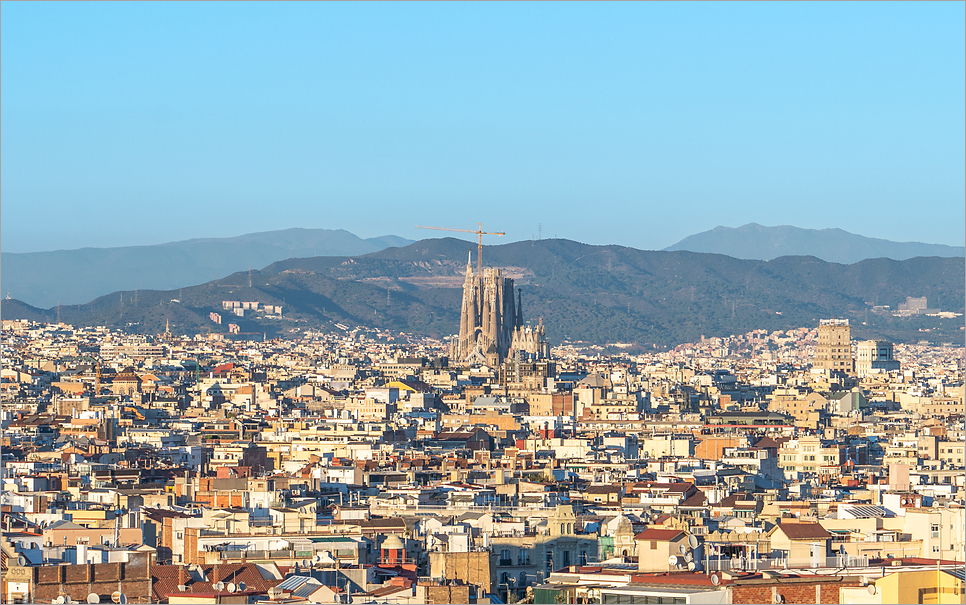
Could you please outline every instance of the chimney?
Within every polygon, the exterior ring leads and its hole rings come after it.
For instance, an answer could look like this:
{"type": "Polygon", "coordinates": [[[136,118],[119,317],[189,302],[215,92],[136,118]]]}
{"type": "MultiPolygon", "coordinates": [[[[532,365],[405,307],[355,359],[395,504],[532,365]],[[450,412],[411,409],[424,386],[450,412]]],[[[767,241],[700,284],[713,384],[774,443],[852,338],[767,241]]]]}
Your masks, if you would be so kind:
{"type": "Polygon", "coordinates": [[[187,585],[188,579],[189,579],[189,575],[185,566],[181,565],[178,570],[178,581],[179,585],[187,585]]]}
{"type": "Polygon", "coordinates": [[[211,574],[211,585],[217,584],[221,580],[220,575],[219,568],[217,564],[215,564],[212,569],[211,574]]]}

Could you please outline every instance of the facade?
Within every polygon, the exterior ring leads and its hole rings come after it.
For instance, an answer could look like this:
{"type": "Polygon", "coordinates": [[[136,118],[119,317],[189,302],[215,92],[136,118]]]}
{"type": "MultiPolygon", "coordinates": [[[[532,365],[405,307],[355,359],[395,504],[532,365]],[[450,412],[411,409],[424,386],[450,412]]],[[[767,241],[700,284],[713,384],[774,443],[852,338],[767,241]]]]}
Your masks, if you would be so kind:
{"type": "Polygon", "coordinates": [[[818,330],[818,341],[815,356],[812,367],[828,371],[837,371],[852,374],[854,369],[851,353],[851,334],[848,319],[831,319],[829,320],[821,320],[818,330]]]}
{"type": "Polygon", "coordinates": [[[553,516],[547,518],[547,529],[544,533],[501,536],[491,537],[489,544],[496,556],[496,578],[500,590],[519,591],[544,581],[556,570],[573,565],[583,565],[596,562],[598,558],[599,542],[597,535],[578,533],[573,507],[569,505],[557,506],[553,516]]]}
{"type": "MultiPolygon", "coordinates": [[[[682,554],[682,546],[686,551],[687,539],[687,534],[683,531],[675,529],[666,529],[648,528],[634,537],[637,544],[638,570],[642,572],[667,572],[675,570],[680,563],[671,563],[671,559],[682,554]]],[[[681,561],[685,560],[682,555],[681,561]]]]}
{"type": "Polygon", "coordinates": [[[481,364],[496,367],[511,356],[524,361],[533,361],[549,358],[549,347],[546,342],[542,322],[534,327],[524,325],[522,310],[522,291],[518,291],[516,303],[513,298],[514,280],[504,276],[502,268],[484,268],[481,275],[474,276],[471,263],[468,257],[463,290],[459,335],[451,351],[451,357],[461,363],[481,364]]]}
{"type": "Polygon", "coordinates": [[[482,275],[474,276],[471,263],[468,257],[463,290],[459,336],[452,356],[459,361],[485,364],[496,368],[507,356],[511,345],[514,330],[522,325],[522,309],[518,309],[513,300],[513,280],[504,276],[501,268],[483,268],[482,275]]]}
{"type": "Polygon", "coordinates": [[[888,341],[867,340],[857,343],[856,373],[861,379],[876,371],[894,371],[901,369],[898,361],[894,359],[894,348],[892,343],[888,341]]]}
{"type": "Polygon", "coordinates": [[[795,477],[799,473],[829,475],[835,476],[841,472],[841,466],[846,462],[847,456],[840,444],[833,442],[823,442],[819,437],[805,437],[795,440],[789,440],[783,447],[778,450],[779,464],[787,477],[795,477]]]}

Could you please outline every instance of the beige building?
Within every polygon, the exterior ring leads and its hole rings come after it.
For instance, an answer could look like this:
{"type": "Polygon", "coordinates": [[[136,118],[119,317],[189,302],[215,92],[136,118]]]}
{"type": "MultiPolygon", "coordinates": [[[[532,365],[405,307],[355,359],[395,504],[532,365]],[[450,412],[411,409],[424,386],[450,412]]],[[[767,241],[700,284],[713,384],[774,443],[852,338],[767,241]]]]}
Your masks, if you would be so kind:
{"type": "Polygon", "coordinates": [[[948,467],[957,468],[963,468],[964,464],[964,450],[966,450],[966,442],[960,441],[938,441],[937,446],[938,453],[937,455],[938,459],[943,461],[948,467]]]}
{"type": "Polygon", "coordinates": [[[796,473],[809,473],[828,474],[836,476],[840,473],[840,467],[847,459],[844,449],[836,443],[823,444],[822,440],[817,437],[804,437],[794,440],[787,441],[784,446],[778,450],[779,460],[779,466],[785,471],[786,477],[792,476],[796,473]]]}
{"type": "Polygon", "coordinates": [[[596,534],[579,534],[576,517],[571,505],[560,505],[547,521],[547,531],[534,535],[492,536],[488,542],[496,556],[496,580],[502,592],[508,584],[511,591],[518,591],[545,581],[554,570],[573,565],[581,565],[597,561],[599,541],[596,534]]]}
{"type": "Polygon", "coordinates": [[[829,554],[832,536],[824,527],[817,523],[798,522],[783,518],[782,523],[778,524],[768,532],[773,558],[785,559],[790,567],[804,566],[819,567],[826,565],[826,558],[829,554]]]}
{"type": "Polygon", "coordinates": [[[941,508],[927,508],[905,509],[905,516],[885,520],[886,528],[902,522],[901,530],[910,536],[911,540],[920,542],[921,550],[917,555],[925,558],[964,561],[966,554],[964,550],[964,540],[966,540],[966,509],[959,505],[953,507],[941,508]]]}
{"type": "MultiPolygon", "coordinates": [[[[676,529],[665,529],[649,528],[634,536],[637,544],[638,570],[642,572],[667,572],[679,569],[679,564],[671,564],[671,556],[676,557],[682,554],[682,548],[687,551],[687,535],[684,531],[676,529]]],[[[683,556],[681,562],[685,564],[683,556]]]]}
{"type": "Polygon", "coordinates": [[[688,458],[694,455],[695,451],[694,441],[689,436],[686,438],[676,435],[660,435],[649,437],[641,437],[639,443],[640,457],[645,458],[657,459],[663,457],[688,458]]]}
{"type": "Polygon", "coordinates": [[[343,409],[358,420],[363,420],[384,421],[389,420],[396,411],[396,404],[377,400],[369,397],[363,398],[356,398],[354,397],[347,400],[343,409]]]}
{"type": "Polygon", "coordinates": [[[966,412],[966,408],[962,399],[953,397],[931,397],[920,401],[918,410],[920,415],[924,417],[935,417],[962,416],[966,412]]]}
{"type": "Polygon", "coordinates": [[[786,414],[795,418],[796,426],[813,429],[817,428],[822,411],[826,410],[829,403],[827,399],[819,393],[813,392],[801,395],[797,389],[777,389],[768,404],[767,408],[769,412],[786,414]]]}
{"type": "Polygon", "coordinates": [[[821,320],[818,330],[818,343],[812,367],[829,371],[840,371],[849,374],[854,374],[854,365],[851,352],[851,336],[849,323],[847,319],[832,319],[828,320],[821,320]]]}
{"type": "Polygon", "coordinates": [[[430,576],[434,578],[441,578],[448,581],[459,581],[482,588],[488,592],[494,592],[496,588],[496,552],[483,551],[461,552],[429,552],[430,568],[430,576]]]}
{"type": "Polygon", "coordinates": [[[900,370],[900,363],[894,359],[894,350],[893,345],[890,341],[867,340],[858,343],[856,354],[856,372],[859,378],[863,378],[876,371],[886,372],[900,370]]]}

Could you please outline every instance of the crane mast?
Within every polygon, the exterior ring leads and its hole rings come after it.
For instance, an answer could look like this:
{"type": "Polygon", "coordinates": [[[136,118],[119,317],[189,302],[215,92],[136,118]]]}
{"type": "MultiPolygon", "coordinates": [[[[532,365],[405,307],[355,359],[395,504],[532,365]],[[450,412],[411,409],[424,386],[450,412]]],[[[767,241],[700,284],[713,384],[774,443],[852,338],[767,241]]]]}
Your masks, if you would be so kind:
{"type": "Polygon", "coordinates": [[[478,222],[478,229],[476,230],[461,229],[441,227],[427,226],[422,226],[416,225],[416,228],[418,228],[445,231],[469,233],[477,235],[478,245],[477,268],[477,275],[482,275],[482,235],[491,235],[504,236],[506,232],[486,232],[482,230],[482,224],[478,222]]]}

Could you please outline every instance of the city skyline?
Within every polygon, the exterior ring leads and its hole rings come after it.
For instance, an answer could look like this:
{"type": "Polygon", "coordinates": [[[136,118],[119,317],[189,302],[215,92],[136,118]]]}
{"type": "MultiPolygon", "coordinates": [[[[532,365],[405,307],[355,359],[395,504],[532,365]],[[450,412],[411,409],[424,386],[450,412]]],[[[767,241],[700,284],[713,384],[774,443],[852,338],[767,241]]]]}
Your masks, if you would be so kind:
{"type": "Polygon", "coordinates": [[[3,251],[17,252],[157,243],[295,227],[346,229],[365,238],[389,233],[420,240],[410,214],[434,216],[432,224],[469,228],[475,220],[507,232],[509,241],[541,236],[657,250],[706,229],[750,223],[841,229],[883,239],[962,245],[964,212],[963,4],[751,4],[533,5],[7,4],[2,25],[4,160],[3,251]]]}
{"type": "Polygon", "coordinates": [[[952,603],[966,595],[966,245],[966,65],[966,3],[298,3],[4,2],[0,24],[3,315],[0,319],[0,603],[507,605],[693,603],[952,603]]]}

